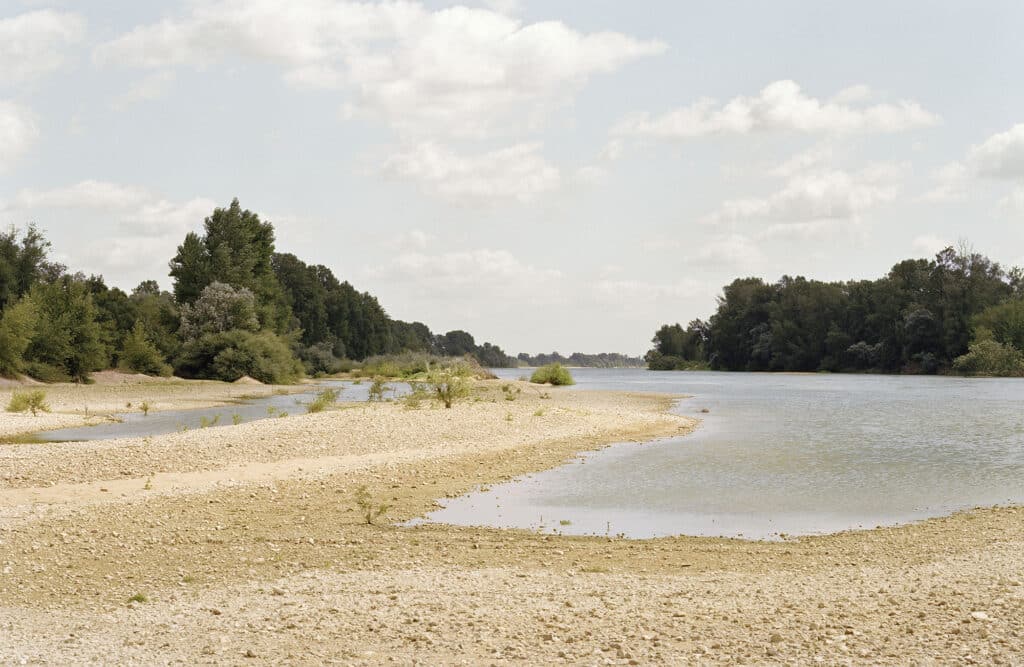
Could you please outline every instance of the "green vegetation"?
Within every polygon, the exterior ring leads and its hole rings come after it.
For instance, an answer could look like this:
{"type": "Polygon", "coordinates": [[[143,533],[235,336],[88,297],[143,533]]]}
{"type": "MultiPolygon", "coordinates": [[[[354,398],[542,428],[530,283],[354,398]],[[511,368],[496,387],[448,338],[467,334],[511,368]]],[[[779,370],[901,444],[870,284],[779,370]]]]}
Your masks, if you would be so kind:
{"type": "Polygon", "coordinates": [[[382,516],[390,509],[390,505],[384,503],[374,499],[365,485],[360,485],[355,492],[355,503],[361,514],[362,518],[367,525],[372,525],[374,521],[382,516]]]}
{"type": "Polygon", "coordinates": [[[375,377],[371,385],[368,390],[368,402],[383,402],[386,391],[392,389],[386,384],[384,379],[380,377],[375,377]]]}
{"type": "Polygon", "coordinates": [[[771,285],[758,278],[737,279],[724,288],[716,313],[707,321],[693,320],[685,329],[678,324],[662,326],[656,333],[647,360],[652,370],[709,367],[718,370],[757,371],[856,371],[931,373],[951,371],[991,374],[1016,374],[1013,358],[1006,350],[1024,351],[1024,273],[1017,269],[1006,271],[998,264],[964,246],[944,249],[931,260],[913,258],[896,264],[884,279],[829,283],[786,276],[771,285]],[[1003,348],[986,343],[989,338],[1003,348]]]}
{"type": "Polygon", "coordinates": [[[130,603],[147,603],[149,598],[143,593],[139,592],[129,597],[127,601],[130,603]]]}
{"type": "Polygon", "coordinates": [[[46,393],[42,390],[29,390],[25,391],[14,391],[7,407],[7,412],[17,413],[30,411],[34,417],[40,412],[49,412],[50,408],[46,401],[46,393]]]}
{"type": "Polygon", "coordinates": [[[332,388],[325,388],[317,394],[316,398],[307,405],[307,413],[319,413],[335,405],[340,397],[340,391],[332,388]]]}
{"type": "Polygon", "coordinates": [[[431,388],[432,394],[446,409],[451,409],[455,403],[464,399],[470,395],[474,371],[468,364],[458,363],[433,369],[428,372],[425,379],[426,384],[431,388]]]}
{"type": "Polygon", "coordinates": [[[150,412],[151,406],[148,401],[144,401],[139,404],[140,411],[143,411],[144,416],[148,416],[149,410],[150,412]]]}
{"type": "Polygon", "coordinates": [[[556,351],[549,354],[542,353],[534,356],[524,353],[520,353],[517,358],[519,365],[531,367],[539,367],[555,363],[575,367],[608,368],[642,368],[645,364],[645,359],[640,357],[632,357],[616,353],[587,354],[576,352],[567,357],[560,354],[556,351]]]}
{"type": "Polygon", "coordinates": [[[352,370],[359,361],[375,356],[413,353],[426,357],[472,356],[478,363],[505,367],[515,362],[491,344],[477,345],[471,334],[458,330],[435,336],[425,324],[392,320],[373,296],[337,279],[327,267],[307,265],[295,256],[276,252],[274,227],[234,200],[227,208],[217,208],[205,219],[202,232],[187,234],[170,263],[173,291],[162,291],[156,281],[145,280],[129,293],[106,285],[102,277],[74,273],[47,259],[51,245],[34,226],[0,232],[0,375],[13,378],[23,374],[48,382],[67,381],[88,382],[90,373],[111,367],[146,374],[233,381],[246,374],[267,383],[292,383],[304,374],[319,376],[352,370]]]}
{"type": "Polygon", "coordinates": [[[575,382],[569,370],[558,363],[553,363],[537,369],[530,378],[530,382],[536,384],[549,384],[557,386],[573,385],[575,382]]]}

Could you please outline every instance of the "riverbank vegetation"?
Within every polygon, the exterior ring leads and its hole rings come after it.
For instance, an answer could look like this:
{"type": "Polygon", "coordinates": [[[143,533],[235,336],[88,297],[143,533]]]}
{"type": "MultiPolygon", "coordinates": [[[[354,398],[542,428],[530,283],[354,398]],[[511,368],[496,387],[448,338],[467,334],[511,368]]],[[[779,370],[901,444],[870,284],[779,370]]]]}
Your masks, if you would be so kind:
{"type": "Polygon", "coordinates": [[[556,351],[549,354],[543,353],[532,356],[526,353],[521,353],[516,356],[519,366],[539,367],[554,363],[572,367],[609,368],[642,368],[646,364],[643,357],[632,357],[618,353],[610,353],[588,354],[576,352],[566,357],[556,351]]]}
{"type": "Polygon", "coordinates": [[[558,363],[554,363],[539,368],[531,375],[530,382],[536,384],[549,384],[557,386],[566,386],[576,384],[569,370],[558,363]]]}
{"type": "Polygon", "coordinates": [[[202,233],[188,233],[170,262],[171,291],[162,290],[155,280],[144,281],[129,293],[107,286],[102,276],[84,276],[48,259],[50,244],[36,227],[0,233],[0,377],[27,376],[46,382],[67,381],[87,382],[91,373],[111,367],[144,374],[233,381],[246,376],[268,383],[290,383],[305,375],[322,375],[348,370],[369,357],[410,353],[448,357],[469,356],[484,366],[514,366],[517,362],[491,343],[478,344],[470,333],[458,330],[436,335],[423,323],[392,319],[372,294],[360,292],[323,265],[308,265],[294,255],[276,252],[274,227],[234,201],[226,208],[217,208],[205,220],[202,233]]]}
{"type": "Polygon", "coordinates": [[[710,369],[740,371],[838,371],[927,373],[952,372],[986,375],[1024,375],[1024,273],[1019,269],[1009,270],[964,246],[947,248],[931,259],[909,259],[896,264],[883,279],[828,282],[785,276],[773,284],[758,278],[739,278],[724,288],[716,311],[707,321],[693,320],[684,328],[678,324],[661,326],[653,338],[654,347],[645,357],[652,370],[710,369]]]}

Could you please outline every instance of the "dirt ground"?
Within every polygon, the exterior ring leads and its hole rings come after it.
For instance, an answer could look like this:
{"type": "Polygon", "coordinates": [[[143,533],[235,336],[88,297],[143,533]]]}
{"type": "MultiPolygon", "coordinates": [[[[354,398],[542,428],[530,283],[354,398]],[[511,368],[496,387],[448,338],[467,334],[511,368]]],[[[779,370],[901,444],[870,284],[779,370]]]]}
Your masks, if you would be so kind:
{"type": "MultiPolygon", "coordinates": [[[[1024,508],[990,508],[907,526],[772,543],[700,538],[633,540],[538,535],[530,532],[441,526],[398,527],[437,506],[435,500],[560,464],[581,450],[684,433],[696,424],[667,412],[670,397],[522,387],[514,402],[493,382],[481,384],[474,398],[448,411],[428,405],[412,411],[398,404],[361,404],[327,412],[134,440],[43,445],[0,445],[0,664],[655,664],[672,663],[781,664],[1024,664],[1024,508]],[[392,506],[374,526],[364,522],[354,491],[365,485],[375,503],[392,506]]],[[[158,397],[151,386],[126,382],[113,396],[105,386],[84,387],[81,396],[94,404],[158,397]]],[[[179,396],[207,400],[262,388],[222,386],[201,397],[186,387],[179,396]]]]}

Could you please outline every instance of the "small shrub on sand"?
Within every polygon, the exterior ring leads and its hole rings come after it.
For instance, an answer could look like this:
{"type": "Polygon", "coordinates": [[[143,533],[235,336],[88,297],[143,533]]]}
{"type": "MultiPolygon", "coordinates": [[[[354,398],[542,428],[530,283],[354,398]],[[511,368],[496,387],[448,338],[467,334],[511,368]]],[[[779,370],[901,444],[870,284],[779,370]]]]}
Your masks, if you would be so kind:
{"type": "Polygon", "coordinates": [[[432,370],[427,374],[426,382],[431,387],[434,397],[443,404],[445,408],[450,409],[455,402],[462,400],[469,396],[471,391],[472,371],[467,364],[458,363],[445,367],[432,370]]]}
{"type": "Polygon", "coordinates": [[[541,367],[536,370],[530,378],[530,382],[536,384],[549,384],[557,386],[564,386],[576,384],[569,370],[558,363],[553,363],[541,367]]]}
{"type": "Polygon", "coordinates": [[[337,402],[340,395],[339,389],[327,388],[317,394],[316,398],[312,402],[307,405],[307,413],[319,413],[330,407],[334,406],[337,402]]]}
{"type": "Polygon", "coordinates": [[[376,519],[381,517],[390,509],[390,505],[375,500],[365,485],[360,485],[355,492],[355,502],[360,512],[363,519],[367,525],[372,525],[376,519]]]}
{"type": "Polygon", "coordinates": [[[373,402],[382,402],[384,399],[384,394],[391,389],[385,382],[384,378],[380,377],[375,377],[368,391],[368,401],[373,402]]]}
{"type": "Polygon", "coordinates": [[[40,390],[32,390],[28,391],[16,391],[13,393],[6,411],[16,413],[30,411],[34,416],[41,412],[50,412],[50,407],[45,401],[46,395],[44,391],[40,390]]]}

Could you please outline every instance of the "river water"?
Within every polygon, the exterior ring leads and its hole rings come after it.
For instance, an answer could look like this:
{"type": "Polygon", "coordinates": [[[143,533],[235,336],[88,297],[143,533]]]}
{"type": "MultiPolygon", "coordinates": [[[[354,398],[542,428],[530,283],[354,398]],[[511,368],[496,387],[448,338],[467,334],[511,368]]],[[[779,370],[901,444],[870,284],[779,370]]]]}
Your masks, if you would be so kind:
{"type": "MultiPolygon", "coordinates": [[[[639,538],[682,534],[767,539],[905,523],[973,507],[1024,502],[1024,380],[912,376],[763,374],[698,372],[654,372],[632,369],[574,369],[577,388],[679,393],[693,396],[679,401],[674,411],[702,419],[701,427],[691,435],[643,444],[625,443],[583,456],[564,466],[450,501],[427,520],[452,524],[526,528],[568,534],[605,534],[639,538]]],[[[522,369],[496,371],[504,378],[520,377],[522,369]]]]}

